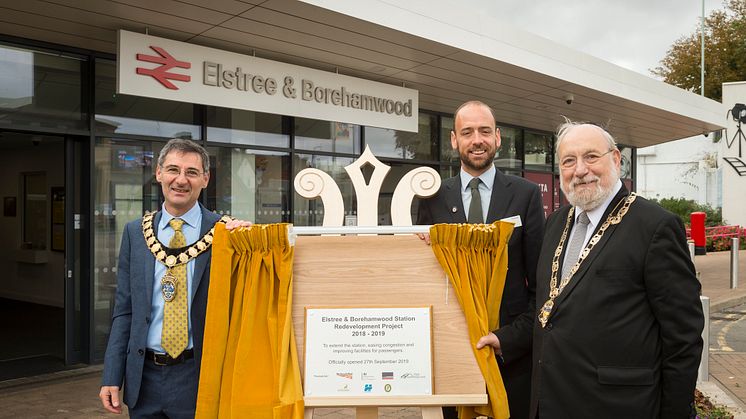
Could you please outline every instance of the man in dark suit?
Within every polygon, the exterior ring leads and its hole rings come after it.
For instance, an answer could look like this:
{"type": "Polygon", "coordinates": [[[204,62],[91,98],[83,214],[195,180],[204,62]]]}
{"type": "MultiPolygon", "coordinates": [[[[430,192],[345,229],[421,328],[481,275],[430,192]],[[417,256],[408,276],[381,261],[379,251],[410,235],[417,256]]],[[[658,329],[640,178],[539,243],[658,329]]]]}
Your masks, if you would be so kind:
{"type": "Polygon", "coordinates": [[[619,179],[621,155],[612,136],[598,126],[568,122],[559,127],[558,152],[562,189],[571,205],[556,211],[548,219],[537,271],[537,319],[534,330],[533,351],[534,360],[531,399],[531,418],[686,418],[693,414],[693,395],[703,343],[701,337],[704,321],[699,295],[700,287],[687,248],[684,229],[679,218],[655,204],[628,192],[619,179]]]}
{"type": "MultiPolygon", "coordinates": [[[[439,223],[490,223],[504,218],[519,217],[521,226],[515,228],[508,245],[508,270],[502,300],[500,304],[500,328],[487,337],[499,355],[498,363],[505,386],[512,418],[527,418],[528,414],[531,368],[531,339],[535,294],[535,269],[543,233],[544,215],[538,186],[522,178],[504,174],[495,168],[493,161],[500,144],[500,134],[491,108],[482,102],[470,101],[460,106],[454,114],[454,129],[451,133],[451,145],[459,154],[461,162],[460,174],[444,180],[438,193],[431,198],[420,201],[417,224],[424,225],[439,223]]],[[[446,417],[456,417],[455,409],[443,409],[446,417]]]]}
{"type": "MultiPolygon", "coordinates": [[[[203,147],[189,140],[173,139],[166,144],[159,155],[156,178],[161,185],[165,200],[161,211],[128,223],[123,233],[117,272],[117,288],[110,335],[104,361],[104,370],[99,397],[107,410],[114,413],[122,413],[120,390],[125,383],[124,399],[132,418],[150,417],[192,418],[195,410],[209,282],[212,229],[220,217],[197,203],[198,197],[209,181],[209,156],[203,147]]],[[[226,228],[251,225],[247,222],[230,220],[226,228]]]]}

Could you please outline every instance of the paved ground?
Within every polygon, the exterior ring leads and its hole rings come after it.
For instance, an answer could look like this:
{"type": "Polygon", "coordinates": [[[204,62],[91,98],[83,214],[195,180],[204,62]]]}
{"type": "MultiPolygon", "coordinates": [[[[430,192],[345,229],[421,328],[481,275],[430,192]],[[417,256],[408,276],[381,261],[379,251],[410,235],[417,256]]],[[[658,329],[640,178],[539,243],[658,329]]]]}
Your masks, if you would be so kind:
{"type": "MultiPolygon", "coordinates": [[[[101,366],[94,366],[42,376],[0,382],[0,419],[11,418],[111,418],[117,416],[104,413],[97,396],[99,385],[101,366]]],[[[738,411],[736,417],[746,418],[746,358],[746,352],[728,351],[711,341],[710,366],[710,381],[699,385],[700,389],[720,403],[729,405],[738,411]]],[[[739,288],[731,290],[729,286],[729,252],[711,253],[705,256],[697,256],[694,260],[702,282],[703,294],[711,298],[711,313],[739,306],[746,303],[746,251],[741,251],[739,257],[740,263],[739,288]]],[[[419,418],[419,409],[388,408],[380,411],[380,418],[419,418]]],[[[339,419],[353,417],[352,409],[322,409],[316,412],[316,417],[326,419],[339,419]]]]}

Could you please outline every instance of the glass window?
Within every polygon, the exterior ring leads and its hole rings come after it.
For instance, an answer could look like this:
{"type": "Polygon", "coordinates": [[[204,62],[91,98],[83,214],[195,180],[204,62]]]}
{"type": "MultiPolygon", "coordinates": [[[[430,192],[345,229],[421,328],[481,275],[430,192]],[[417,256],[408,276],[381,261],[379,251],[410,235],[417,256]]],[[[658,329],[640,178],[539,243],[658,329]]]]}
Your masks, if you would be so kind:
{"type": "Polygon", "coordinates": [[[618,147],[621,153],[621,179],[632,179],[632,148],[618,143],[618,147]]]}
{"type": "Polygon", "coordinates": [[[338,122],[333,122],[316,120],[301,118],[295,118],[295,148],[305,150],[355,154],[360,154],[360,126],[338,122]]]}
{"type": "Polygon", "coordinates": [[[441,161],[456,163],[460,163],[459,154],[451,147],[451,134],[454,128],[454,121],[452,117],[441,117],[440,141],[441,161]]]}
{"type": "Polygon", "coordinates": [[[174,138],[201,139],[201,132],[199,122],[195,114],[196,105],[188,103],[170,101],[136,96],[116,94],[116,69],[114,61],[98,59],[96,63],[95,98],[95,130],[99,135],[128,134],[168,138],[174,138]]]}
{"type": "Polygon", "coordinates": [[[526,131],[524,135],[525,167],[526,170],[546,171],[552,171],[552,146],[553,136],[549,134],[545,134],[526,131]]]}
{"type": "Polygon", "coordinates": [[[240,148],[209,147],[208,151],[211,157],[210,181],[207,188],[207,207],[216,211],[220,214],[229,214],[237,218],[263,224],[290,221],[289,202],[290,191],[289,168],[289,153],[260,151],[240,148]]]}
{"type": "Polygon", "coordinates": [[[207,107],[207,137],[208,141],[224,142],[233,144],[266,146],[288,148],[290,136],[283,134],[283,116],[235,109],[207,107]]]}
{"type": "MultiPolygon", "coordinates": [[[[353,185],[344,167],[352,163],[354,159],[319,155],[295,154],[295,172],[293,178],[302,170],[306,168],[316,168],[330,175],[334,180],[341,191],[345,208],[345,216],[357,216],[357,205],[353,185]]],[[[293,192],[294,200],[293,224],[301,226],[322,226],[324,211],[323,204],[320,198],[309,200],[293,192]]],[[[344,223],[348,224],[356,218],[351,217],[344,223]]]]}
{"type": "MultiPolygon", "coordinates": [[[[424,165],[416,164],[409,164],[393,162],[384,162],[391,167],[386,177],[381,188],[378,204],[378,225],[392,225],[391,212],[391,203],[394,192],[400,180],[410,171],[424,165]]],[[[410,213],[413,225],[417,223],[417,218],[418,198],[415,197],[410,208],[410,213]]]]}
{"type": "Polygon", "coordinates": [[[0,45],[0,126],[27,126],[33,129],[43,127],[61,131],[73,129],[82,130],[87,128],[87,114],[83,113],[81,81],[85,60],[56,54],[51,54],[3,45],[0,45]]]}
{"type": "Polygon", "coordinates": [[[145,210],[157,210],[161,201],[160,187],[155,178],[155,167],[158,154],[164,143],[131,141],[106,138],[98,138],[95,145],[94,188],[94,210],[93,217],[94,239],[93,250],[94,268],[94,287],[93,291],[94,307],[94,352],[99,359],[104,353],[110,329],[111,316],[116,288],[116,272],[121,235],[127,222],[140,218],[145,210]]]}
{"type": "Polygon", "coordinates": [[[46,240],[47,234],[47,223],[39,220],[47,220],[47,186],[46,173],[41,172],[37,173],[22,173],[23,183],[23,248],[43,250],[47,248],[47,244],[46,240]]]}
{"type": "Polygon", "coordinates": [[[501,145],[497,151],[494,162],[497,168],[508,168],[521,169],[521,162],[520,158],[522,155],[520,148],[523,143],[522,138],[522,130],[510,127],[500,127],[501,145]]]}
{"type": "Polygon", "coordinates": [[[415,133],[390,129],[371,127],[365,127],[365,139],[366,145],[370,146],[371,151],[378,157],[386,157],[425,160],[436,160],[438,149],[437,116],[421,113],[419,115],[419,131],[415,133]]]}

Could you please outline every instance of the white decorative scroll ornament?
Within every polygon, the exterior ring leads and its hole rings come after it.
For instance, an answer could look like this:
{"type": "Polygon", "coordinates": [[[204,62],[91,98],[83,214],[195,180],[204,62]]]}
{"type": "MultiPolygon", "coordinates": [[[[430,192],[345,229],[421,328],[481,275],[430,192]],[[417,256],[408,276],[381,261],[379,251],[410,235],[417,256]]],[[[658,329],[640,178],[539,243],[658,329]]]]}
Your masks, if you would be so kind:
{"type": "Polygon", "coordinates": [[[312,168],[308,168],[299,172],[294,179],[294,188],[297,193],[307,199],[321,198],[324,208],[323,226],[335,227],[343,225],[344,215],[344,204],[341,192],[333,179],[326,173],[320,170],[312,168]]]}
{"type": "MultiPolygon", "coordinates": [[[[378,226],[378,199],[383,182],[391,167],[379,161],[367,146],[359,159],[345,168],[356,192],[358,213],[357,226],[378,226]],[[366,182],[361,168],[368,164],[374,168],[369,182],[366,182]]],[[[418,167],[405,174],[396,187],[392,198],[390,211],[393,226],[412,226],[411,208],[413,196],[426,197],[434,195],[439,189],[441,182],[440,176],[434,169],[427,167],[418,167]]],[[[324,208],[323,227],[339,227],[343,225],[344,213],[344,203],[341,192],[332,177],[317,169],[305,169],[297,174],[293,183],[297,194],[309,199],[321,197],[324,208]]]]}
{"type": "Polygon", "coordinates": [[[357,160],[344,168],[351,180],[356,193],[358,214],[357,221],[357,226],[374,226],[378,225],[378,199],[381,187],[386,176],[390,170],[391,167],[381,162],[373,155],[367,145],[365,150],[357,160]],[[369,182],[366,182],[361,168],[367,164],[371,164],[374,168],[369,182]]]}
{"type": "Polygon", "coordinates": [[[435,194],[438,190],[441,183],[441,179],[438,173],[433,169],[429,167],[419,167],[407,173],[399,182],[394,192],[391,203],[391,211],[392,225],[399,226],[412,226],[411,209],[410,211],[412,201],[415,195],[419,197],[427,197],[435,194]]]}

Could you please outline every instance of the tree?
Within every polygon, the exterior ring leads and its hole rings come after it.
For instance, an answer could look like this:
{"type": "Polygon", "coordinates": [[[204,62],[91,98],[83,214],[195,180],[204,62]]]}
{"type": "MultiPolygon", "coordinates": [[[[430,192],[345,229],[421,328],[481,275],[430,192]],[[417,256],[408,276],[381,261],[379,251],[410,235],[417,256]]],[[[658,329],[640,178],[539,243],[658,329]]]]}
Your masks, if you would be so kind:
{"type": "MultiPolygon", "coordinates": [[[[722,83],[746,80],[746,0],[725,0],[724,5],[725,9],[713,11],[705,20],[705,96],[720,101],[722,97],[722,83]]],[[[696,93],[700,93],[701,81],[700,71],[701,55],[701,29],[699,26],[696,32],[677,39],[655,69],[650,70],[652,74],[662,77],[665,82],[696,93]]]]}

